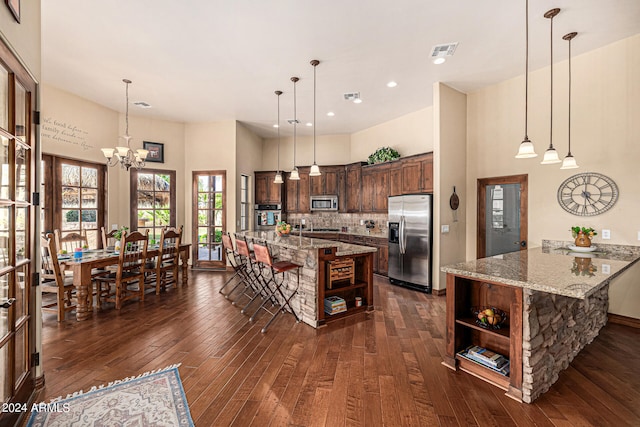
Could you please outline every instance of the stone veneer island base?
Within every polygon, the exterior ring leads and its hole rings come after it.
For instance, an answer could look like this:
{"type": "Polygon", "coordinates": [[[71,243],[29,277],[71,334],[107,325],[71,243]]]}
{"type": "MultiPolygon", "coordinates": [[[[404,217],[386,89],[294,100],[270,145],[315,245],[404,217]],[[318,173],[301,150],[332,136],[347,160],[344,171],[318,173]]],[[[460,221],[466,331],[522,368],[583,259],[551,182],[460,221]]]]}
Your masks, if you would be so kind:
{"type": "Polygon", "coordinates": [[[274,231],[238,232],[250,241],[254,240],[266,242],[273,256],[282,261],[290,261],[301,265],[299,273],[292,271],[285,273],[283,288],[285,295],[290,295],[297,290],[297,294],[292,298],[291,305],[301,321],[316,328],[327,322],[365,311],[373,310],[373,255],[377,250],[376,248],[344,243],[322,239],[293,236],[278,236],[274,231]],[[352,260],[352,280],[345,268],[344,274],[346,278],[330,284],[327,275],[329,271],[328,266],[340,260],[352,260]],[[324,298],[333,295],[346,299],[347,311],[339,314],[329,315],[324,312],[324,298]],[[360,298],[362,305],[356,307],[356,297],[360,298]]]}
{"type": "Polygon", "coordinates": [[[561,245],[545,241],[545,247],[526,250],[444,267],[447,277],[447,346],[443,365],[455,370],[460,369],[470,373],[505,390],[507,395],[517,400],[530,403],[547,391],[578,353],[597,336],[607,320],[609,282],[640,259],[640,248],[629,246],[599,245],[599,251],[588,254],[571,252],[561,245]],[[510,373],[505,376],[460,355],[470,345],[477,345],[504,355],[510,359],[510,373]],[[471,308],[484,306],[497,307],[507,313],[507,320],[501,329],[485,328],[477,324],[471,308]]]}

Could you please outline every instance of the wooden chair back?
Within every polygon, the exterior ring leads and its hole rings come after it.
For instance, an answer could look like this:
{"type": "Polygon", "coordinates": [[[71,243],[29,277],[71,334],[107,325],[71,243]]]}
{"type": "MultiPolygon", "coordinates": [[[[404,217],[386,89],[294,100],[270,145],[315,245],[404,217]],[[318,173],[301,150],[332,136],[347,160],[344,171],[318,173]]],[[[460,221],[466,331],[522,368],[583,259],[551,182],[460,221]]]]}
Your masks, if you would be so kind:
{"type": "Polygon", "coordinates": [[[161,290],[171,283],[177,283],[180,252],[180,247],[183,228],[181,225],[179,228],[163,228],[161,232],[159,247],[159,254],[157,258],[155,266],[156,294],[159,294],[161,290]]]}
{"type": "Polygon", "coordinates": [[[102,245],[103,249],[106,249],[110,247],[114,247],[117,239],[116,234],[119,231],[116,229],[114,229],[107,232],[105,228],[106,227],[101,227],[101,231],[102,245]]]}
{"type": "Polygon", "coordinates": [[[116,275],[116,283],[123,281],[130,282],[138,280],[141,276],[144,281],[144,271],[147,259],[148,243],[148,229],[144,234],[138,231],[134,231],[130,233],[123,232],[121,240],[118,268],[116,275]]]}
{"type": "Polygon", "coordinates": [[[59,322],[64,320],[66,311],[73,310],[76,306],[73,300],[72,292],[74,288],[72,283],[65,280],[58,258],[58,251],[56,245],[55,238],[52,233],[48,233],[45,238],[41,236],[40,242],[41,256],[41,289],[43,293],[56,293],[56,302],[41,306],[43,311],[56,312],[59,322]]]}
{"type": "Polygon", "coordinates": [[[70,254],[74,252],[76,248],[81,248],[88,247],[88,240],[85,232],[83,229],[80,233],[74,232],[67,233],[63,235],[59,229],[54,229],[55,237],[55,241],[56,247],[60,250],[64,250],[70,254]]]}

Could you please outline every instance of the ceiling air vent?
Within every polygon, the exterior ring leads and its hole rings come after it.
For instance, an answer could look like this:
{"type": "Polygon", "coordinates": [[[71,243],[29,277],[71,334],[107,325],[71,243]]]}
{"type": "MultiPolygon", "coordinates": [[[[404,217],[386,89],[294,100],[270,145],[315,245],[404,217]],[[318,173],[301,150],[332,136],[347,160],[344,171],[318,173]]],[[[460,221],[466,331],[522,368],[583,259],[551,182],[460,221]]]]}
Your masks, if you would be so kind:
{"type": "Polygon", "coordinates": [[[431,57],[432,59],[440,57],[445,57],[452,56],[457,48],[458,42],[454,42],[456,43],[451,43],[438,45],[434,46],[431,53],[431,57]]]}
{"type": "Polygon", "coordinates": [[[292,125],[295,124],[299,124],[300,122],[299,120],[295,119],[288,119],[287,122],[292,125]]]}
{"type": "Polygon", "coordinates": [[[360,99],[360,93],[358,92],[353,92],[351,93],[344,93],[344,99],[350,101],[354,101],[358,99],[360,99]]]}
{"type": "Polygon", "coordinates": [[[149,108],[153,107],[149,104],[143,101],[138,101],[140,102],[134,102],[134,105],[139,107],[142,108],[149,108]]]}

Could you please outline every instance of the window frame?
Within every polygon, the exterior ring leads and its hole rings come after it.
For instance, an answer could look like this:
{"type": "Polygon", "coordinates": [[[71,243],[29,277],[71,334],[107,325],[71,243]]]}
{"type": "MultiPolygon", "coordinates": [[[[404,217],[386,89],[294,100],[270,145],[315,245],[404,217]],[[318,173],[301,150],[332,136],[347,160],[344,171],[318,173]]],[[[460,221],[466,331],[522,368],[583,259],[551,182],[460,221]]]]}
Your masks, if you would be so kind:
{"type": "Polygon", "coordinates": [[[240,230],[245,231],[249,229],[250,209],[251,204],[250,197],[249,189],[250,185],[250,179],[249,175],[241,174],[240,177],[240,216],[240,230]]]}
{"type": "MultiPolygon", "coordinates": [[[[170,186],[169,191],[170,203],[169,212],[170,210],[169,227],[176,227],[177,216],[176,211],[177,207],[176,197],[177,175],[175,170],[154,169],[148,168],[143,168],[141,169],[134,169],[130,170],[130,213],[129,222],[131,231],[135,231],[138,230],[138,208],[137,204],[138,182],[138,173],[144,173],[161,174],[170,176],[170,186]]],[[[153,227],[143,227],[146,228],[151,228],[151,230],[158,230],[156,234],[157,234],[159,240],[161,226],[156,226],[154,221],[153,227]]],[[[153,236],[154,232],[150,232],[150,236],[153,236]]],[[[156,210],[154,207],[150,210],[156,210]]]]}

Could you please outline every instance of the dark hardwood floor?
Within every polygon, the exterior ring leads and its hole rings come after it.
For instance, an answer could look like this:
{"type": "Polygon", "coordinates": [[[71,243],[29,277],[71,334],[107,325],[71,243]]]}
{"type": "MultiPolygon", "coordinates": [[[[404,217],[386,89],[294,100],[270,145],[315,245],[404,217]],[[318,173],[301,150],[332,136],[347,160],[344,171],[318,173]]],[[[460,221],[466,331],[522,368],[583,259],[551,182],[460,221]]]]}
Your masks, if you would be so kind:
{"type": "Polygon", "coordinates": [[[507,398],[501,390],[462,372],[454,372],[441,365],[445,342],[445,298],[423,294],[390,285],[384,278],[375,277],[375,312],[341,320],[317,330],[295,321],[292,315],[281,315],[263,335],[260,330],[267,318],[262,314],[254,325],[218,292],[226,273],[191,272],[189,284],[159,295],[148,294],[144,303],[128,303],[119,311],[105,310],[84,323],[70,319],[58,325],[53,314],[44,314],[43,357],[46,385],[38,398],[45,400],[181,362],[179,370],[194,421],[197,426],[431,426],[640,426],[640,330],[609,323],[594,342],[582,351],[549,392],[528,406],[507,398]]]}

